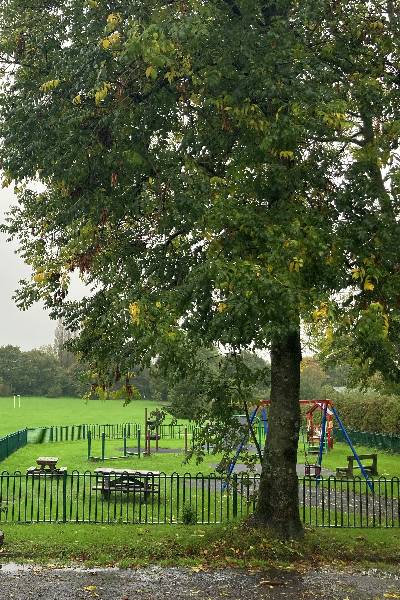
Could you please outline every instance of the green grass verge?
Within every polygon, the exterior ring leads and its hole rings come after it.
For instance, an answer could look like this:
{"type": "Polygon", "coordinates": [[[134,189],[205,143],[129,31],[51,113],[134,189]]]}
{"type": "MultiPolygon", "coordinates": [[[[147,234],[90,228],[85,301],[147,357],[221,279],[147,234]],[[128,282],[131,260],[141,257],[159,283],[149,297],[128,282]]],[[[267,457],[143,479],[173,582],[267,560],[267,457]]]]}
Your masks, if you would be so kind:
{"type": "Polygon", "coordinates": [[[284,542],[272,538],[263,530],[255,530],[238,523],[225,526],[131,526],[111,525],[107,526],[41,525],[4,525],[5,543],[0,555],[2,561],[27,562],[46,564],[66,564],[75,563],[87,565],[133,567],[151,564],[189,566],[196,569],[225,566],[247,568],[260,568],[271,567],[300,569],[323,564],[393,567],[398,567],[400,560],[400,530],[307,530],[304,540],[284,542]]]}

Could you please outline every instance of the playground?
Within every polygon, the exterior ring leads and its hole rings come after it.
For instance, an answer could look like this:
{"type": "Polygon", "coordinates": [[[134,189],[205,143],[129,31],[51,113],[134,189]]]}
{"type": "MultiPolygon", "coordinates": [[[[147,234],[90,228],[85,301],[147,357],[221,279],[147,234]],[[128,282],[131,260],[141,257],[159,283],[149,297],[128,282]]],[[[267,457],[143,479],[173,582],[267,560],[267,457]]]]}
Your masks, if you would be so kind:
{"type": "MultiPolygon", "coordinates": [[[[253,407],[249,421],[241,415],[236,418],[243,438],[237,448],[232,448],[231,458],[225,472],[220,471],[222,455],[212,453],[212,446],[205,449],[204,461],[199,465],[186,461],[195,433],[195,425],[186,421],[176,422],[159,407],[142,405],[132,407],[137,420],[103,425],[52,425],[30,428],[21,447],[8,454],[1,463],[0,486],[0,522],[24,522],[167,523],[219,523],[250,515],[255,505],[261,469],[259,465],[250,470],[242,459],[243,453],[255,453],[255,440],[262,447],[268,434],[269,400],[253,407]]],[[[398,456],[368,447],[354,445],[333,404],[329,400],[314,401],[302,400],[301,405],[302,418],[298,451],[299,501],[303,522],[310,525],[344,527],[397,527],[399,518],[399,497],[398,456]],[[344,442],[335,440],[339,431],[344,442]]],[[[107,408],[112,403],[103,403],[96,408],[107,408]]],[[[22,398],[22,405],[28,405],[30,400],[22,398]]],[[[13,411],[20,416],[20,411],[17,406],[13,411]]]]}

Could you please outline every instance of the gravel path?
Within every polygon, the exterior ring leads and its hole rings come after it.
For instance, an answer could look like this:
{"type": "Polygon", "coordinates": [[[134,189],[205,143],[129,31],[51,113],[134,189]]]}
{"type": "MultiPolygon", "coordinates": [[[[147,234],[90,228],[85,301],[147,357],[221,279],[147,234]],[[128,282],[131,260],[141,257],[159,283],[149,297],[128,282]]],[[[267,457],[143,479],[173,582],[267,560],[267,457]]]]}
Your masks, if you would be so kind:
{"type": "Polygon", "coordinates": [[[255,600],[264,599],[311,600],[317,598],[323,600],[376,600],[400,597],[400,576],[386,574],[375,570],[364,573],[341,573],[331,570],[315,570],[302,574],[279,571],[256,573],[229,569],[199,572],[190,569],[153,567],[135,570],[101,569],[82,570],[76,569],[53,569],[34,567],[28,569],[4,565],[0,572],[0,600],[83,600],[93,598],[101,600],[154,600],[161,599],[186,600],[191,597],[206,600],[226,599],[255,600]]]}

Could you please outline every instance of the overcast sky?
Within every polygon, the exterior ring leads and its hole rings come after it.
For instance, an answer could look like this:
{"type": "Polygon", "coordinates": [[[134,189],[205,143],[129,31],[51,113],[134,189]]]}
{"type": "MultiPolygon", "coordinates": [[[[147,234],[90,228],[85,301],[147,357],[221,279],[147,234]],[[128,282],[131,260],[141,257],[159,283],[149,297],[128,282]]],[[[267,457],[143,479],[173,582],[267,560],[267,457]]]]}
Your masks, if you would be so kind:
{"type": "MultiPolygon", "coordinates": [[[[0,346],[10,344],[18,346],[24,349],[29,349],[52,343],[56,323],[50,320],[41,306],[37,305],[27,311],[20,311],[11,299],[20,279],[30,275],[31,271],[15,253],[16,246],[7,242],[6,237],[0,233],[0,346]]],[[[0,190],[0,222],[4,221],[4,215],[15,200],[11,190],[0,190]]]]}

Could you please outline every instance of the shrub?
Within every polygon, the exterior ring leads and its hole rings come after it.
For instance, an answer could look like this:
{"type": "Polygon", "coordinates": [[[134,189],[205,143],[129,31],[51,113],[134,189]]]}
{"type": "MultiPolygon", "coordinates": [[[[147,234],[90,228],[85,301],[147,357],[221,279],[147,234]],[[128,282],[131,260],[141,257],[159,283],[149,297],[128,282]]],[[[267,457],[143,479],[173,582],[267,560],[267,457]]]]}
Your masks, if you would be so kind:
{"type": "Polygon", "coordinates": [[[197,523],[197,513],[195,509],[190,503],[186,503],[183,507],[182,512],[182,521],[184,525],[196,525],[197,523]]]}
{"type": "Polygon", "coordinates": [[[384,395],[374,391],[349,390],[342,392],[334,392],[331,396],[346,427],[360,431],[395,434],[400,434],[400,398],[396,396],[384,395]]]}

